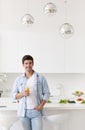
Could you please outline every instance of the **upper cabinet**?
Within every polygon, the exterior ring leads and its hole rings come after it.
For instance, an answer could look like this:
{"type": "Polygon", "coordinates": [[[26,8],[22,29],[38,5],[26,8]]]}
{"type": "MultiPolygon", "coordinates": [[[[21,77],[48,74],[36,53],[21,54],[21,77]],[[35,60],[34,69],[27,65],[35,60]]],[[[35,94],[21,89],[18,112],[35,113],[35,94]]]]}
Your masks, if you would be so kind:
{"type": "Polygon", "coordinates": [[[73,43],[71,40],[67,43],[66,42],[65,54],[65,58],[66,64],[65,62],[66,66],[66,73],[85,73],[85,41],[84,43],[83,39],[79,39],[79,36],[76,41],[74,38],[73,42],[74,41],[73,43]]]}
{"type": "Polygon", "coordinates": [[[84,73],[85,71],[85,45],[82,39],[75,40],[75,37],[65,41],[61,38],[59,36],[57,40],[56,33],[46,33],[28,32],[3,32],[2,34],[1,32],[0,43],[0,72],[9,72],[20,73],[24,72],[24,69],[22,63],[22,57],[25,55],[29,54],[33,56],[34,60],[34,70],[41,73],[84,73]],[[73,42],[74,41],[76,42],[73,42]]]}
{"type": "Polygon", "coordinates": [[[0,57],[1,61],[0,68],[0,72],[18,72],[20,73],[24,71],[24,69],[22,65],[22,57],[25,55],[29,54],[33,56],[34,60],[34,69],[39,72],[42,73],[63,73],[65,71],[64,58],[64,45],[62,41],[61,42],[57,41],[56,34],[54,33],[44,33],[38,34],[40,33],[18,32],[4,32],[6,33],[2,33],[1,41],[0,46],[0,57]]]}
{"type": "Polygon", "coordinates": [[[17,34],[16,34],[13,32],[2,32],[0,36],[0,72],[17,72],[18,63],[18,59],[17,56],[18,58],[18,54],[17,39],[17,34]]]}
{"type": "Polygon", "coordinates": [[[18,39],[19,49],[18,47],[19,51],[18,59],[19,63],[18,72],[23,72],[23,68],[21,64],[21,60],[24,55],[29,54],[33,56],[34,60],[34,69],[39,72],[42,73],[60,73],[64,72],[65,69],[63,68],[65,67],[64,64],[64,45],[61,38],[61,42],[58,41],[56,35],[56,33],[36,33],[38,32],[32,33],[34,32],[30,33],[29,32],[25,33],[27,32],[22,32],[18,38],[20,39],[18,39]]]}

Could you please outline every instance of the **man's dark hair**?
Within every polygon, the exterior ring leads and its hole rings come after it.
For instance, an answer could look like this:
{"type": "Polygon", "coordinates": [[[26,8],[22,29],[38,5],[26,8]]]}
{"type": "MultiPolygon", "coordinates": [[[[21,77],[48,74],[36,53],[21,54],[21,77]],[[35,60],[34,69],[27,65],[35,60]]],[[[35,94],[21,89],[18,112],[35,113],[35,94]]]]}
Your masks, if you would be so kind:
{"type": "Polygon", "coordinates": [[[24,56],[23,56],[22,60],[22,64],[24,64],[24,61],[27,60],[32,60],[33,63],[33,57],[30,55],[26,55],[24,56]]]}

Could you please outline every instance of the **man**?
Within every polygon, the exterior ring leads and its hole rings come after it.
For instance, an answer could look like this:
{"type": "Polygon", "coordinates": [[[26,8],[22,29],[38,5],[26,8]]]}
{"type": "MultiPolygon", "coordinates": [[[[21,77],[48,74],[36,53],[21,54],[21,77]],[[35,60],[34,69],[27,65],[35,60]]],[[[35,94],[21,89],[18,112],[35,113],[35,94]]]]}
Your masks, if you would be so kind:
{"type": "Polygon", "coordinates": [[[50,95],[48,85],[44,77],[33,70],[34,62],[33,57],[29,55],[25,55],[22,59],[22,63],[25,70],[25,73],[17,78],[15,81],[13,88],[13,97],[18,100],[19,100],[18,116],[19,116],[22,122],[24,130],[42,130],[42,114],[43,110],[42,112],[44,106],[50,95]]]}

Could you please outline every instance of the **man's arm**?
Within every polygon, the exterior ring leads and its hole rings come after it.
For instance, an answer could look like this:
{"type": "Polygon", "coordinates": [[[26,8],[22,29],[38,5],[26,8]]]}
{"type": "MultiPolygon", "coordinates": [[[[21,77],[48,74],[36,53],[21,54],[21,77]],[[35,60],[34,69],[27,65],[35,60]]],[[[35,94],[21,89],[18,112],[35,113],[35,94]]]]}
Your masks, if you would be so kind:
{"type": "Polygon", "coordinates": [[[42,81],[42,87],[43,93],[42,91],[43,95],[43,98],[41,102],[35,109],[38,110],[42,110],[47,101],[50,96],[50,93],[48,85],[46,80],[43,76],[42,81]]]}
{"type": "Polygon", "coordinates": [[[42,82],[42,86],[43,96],[43,100],[48,101],[48,100],[50,96],[50,92],[48,84],[45,78],[43,76],[42,82]]]}
{"type": "Polygon", "coordinates": [[[18,83],[19,79],[17,78],[14,83],[12,93],[14,99],[19,99],[23,97],[24,96],[28,96],[29,94],[29,92],[23,91],[24,92],[19,92],[18,87],[19,86],[18,83]]]}

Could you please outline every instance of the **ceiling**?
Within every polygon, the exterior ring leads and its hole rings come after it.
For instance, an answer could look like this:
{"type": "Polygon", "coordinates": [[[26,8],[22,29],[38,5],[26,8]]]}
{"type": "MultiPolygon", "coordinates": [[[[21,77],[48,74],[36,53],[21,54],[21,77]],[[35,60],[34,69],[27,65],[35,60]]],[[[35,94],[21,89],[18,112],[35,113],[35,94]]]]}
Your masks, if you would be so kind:
{"type": "MultiPolygon", "coordinates": [[[[3,30],[29,30],[34,32],[38,31],[36,32],[58,32],[60,25],[64,23],[65,21],[65,7],[64,0],[0,0],[0,29],[3,30]],[[52,2],[56,5],[57,9],[57,13],[56,14],[52,16],[47,16],[49,15],[44,14],[43,8],[47,2],[52,2]],[[21,24],[21,18],[25,13],[29,13],[34,17],[35,21],[33,25],[30,25],[32,26],[28,28],[21,24]]],[[[75,30],[81,32],[83,34],[85,34],[85,29],[84,25],[85,21],[85,13],[84,15],[85,9],[85,0],[68,0],[67,7],[67,22],[71,23],[74,26],[75,30]]]]}

